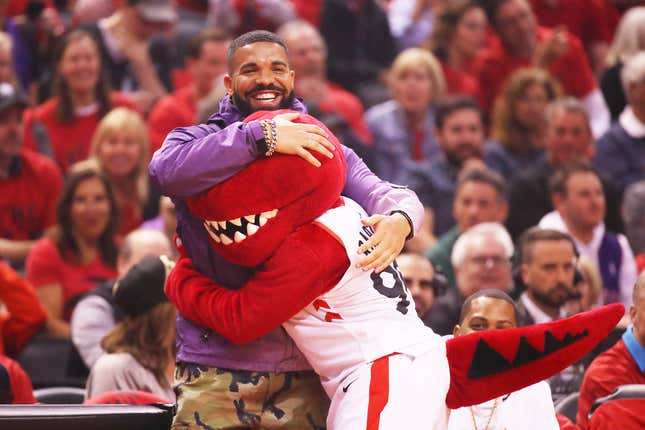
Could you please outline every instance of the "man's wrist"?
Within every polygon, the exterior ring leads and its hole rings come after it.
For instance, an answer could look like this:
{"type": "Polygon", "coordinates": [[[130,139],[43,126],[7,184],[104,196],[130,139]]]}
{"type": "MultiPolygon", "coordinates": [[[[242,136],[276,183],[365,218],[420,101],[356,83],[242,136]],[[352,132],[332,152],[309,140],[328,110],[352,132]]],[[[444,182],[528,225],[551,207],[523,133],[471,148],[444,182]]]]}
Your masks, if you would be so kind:
{"type": "Polygon", "coordinates": [[[393,215],[397,213],[403,216],[407,222],[410,229],[410,233],[406,236],[406,240],[408,240],[414,237],[414,227],[411,219],[407,213],[402,210],[395,210],[390,212],[390,215],[393,215]]]}

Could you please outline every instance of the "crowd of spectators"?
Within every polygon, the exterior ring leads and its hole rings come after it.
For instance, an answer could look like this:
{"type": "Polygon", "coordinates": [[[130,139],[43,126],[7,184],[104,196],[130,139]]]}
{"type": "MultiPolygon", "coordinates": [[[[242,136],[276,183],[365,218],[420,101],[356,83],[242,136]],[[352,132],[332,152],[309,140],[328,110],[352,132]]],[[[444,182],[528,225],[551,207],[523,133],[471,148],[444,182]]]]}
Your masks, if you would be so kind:
{"type": "Polygon", "coordinates": [[[88,398],[117,390],[143,390],[173,402],[172,384],[174,308],[163,300],[158,282],[163,285],[167,260],[145,256],[173,255],[174,205],[148,181],[148,163],[173,128],[205,122],[223,97],[228,45],[236,36],[253,29],[274,30],[287,44],[296,91],[312,115],[320,119],[382,179],[414,189],[426,210],[423,228],[409,241],[398,261],[423,322],[441,335],[466,334],[472,295],[482,290],[498,290],[488,298],[508,308],[505,328],[554,320],[616,301],[625,305],[625,316],[607,344],[549,381],[553,402],[581,390],[580,429],[599,425],[585,415],[594,401],[623,383],[645,383],[645,280],[637,277],[645,265],[645,2],[634,0],[177,0],[16,0],[0,2],[0,379],[0,401],[33,404],[30,379],[15,361],[45,338],[64,340],[72,352],[65,351],[68,376],[88,378],[88,398]]]}

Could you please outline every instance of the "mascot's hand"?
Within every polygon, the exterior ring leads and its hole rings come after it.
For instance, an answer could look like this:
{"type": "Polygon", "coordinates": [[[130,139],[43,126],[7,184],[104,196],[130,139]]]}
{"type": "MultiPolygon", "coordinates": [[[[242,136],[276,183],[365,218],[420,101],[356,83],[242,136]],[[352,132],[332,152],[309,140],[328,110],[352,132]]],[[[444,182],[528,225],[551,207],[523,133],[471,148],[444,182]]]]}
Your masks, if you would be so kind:
{"type": "Polygon", "coordinates": [[[279,153],[299,156],[318,168],[322,164],[314,157],[311,151],[317,152],[329,158],[333,158],[333,153],[334,147],[327,138],[327,133],[321,128],[312,124],[295,123],[291,121],[300,115],[294,112],[277,115],[273,118],[276,124],[277,144],[275,151],[279,153]]]}
{"type": "Polygon", "coordinates": [[[374,226],[375,232],[371,238],[360,247],[357,252],[361,254],[372,248],[370,254],[364,257],[357,263],[357,267],[362,268],[366,271],[373,270],[379,273],[390,265],[400,253],[410,232],[410,225],[406,218],[400,213],[394,213],[391,215],[374,215],[362,220],[364,225],[374,226]]]}

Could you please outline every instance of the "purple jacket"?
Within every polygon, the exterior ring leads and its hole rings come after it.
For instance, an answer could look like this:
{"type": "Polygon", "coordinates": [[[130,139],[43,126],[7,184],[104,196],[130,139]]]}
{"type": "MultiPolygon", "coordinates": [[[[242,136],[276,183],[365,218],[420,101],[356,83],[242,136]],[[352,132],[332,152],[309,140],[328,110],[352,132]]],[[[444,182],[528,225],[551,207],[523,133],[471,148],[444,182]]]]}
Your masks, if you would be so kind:
{"type": "MultiPolygon", "coordinates": [[[[220,111],[209,119],[207,123],[189,127],[177,128],[168,134],[161,148],[154,154],[149,167],[149,172],[154,184],[166,195],[170,196],[175,203],[179,234],[186,250],[199,270],[223,286],[233,289],[239,288],[254,274],[251,269],[231,264],[211,249],[201,221],[189,213],[185,202],[186,198],[209,188],[234,175],[258,157],[256,142],[264,137],[258,122],[242,123],[242,116],[227,96],[220,102],[220,111]]],[[[280,328],[263,337],[245,345],[237,346],[210,330],[189,321],[179,314],[177,320],[177,361],[190,362],[206,366],[244,370],[277,372],[307,370],[311,368],[284,330],[280,328]]],[[[347,162],[347,181],[343,194],[358,202],[371,214],[380,213],[386,214],[396,209],[404,210],[411,218],[417,231],[422,220],[423,208],[415,194],[408,189],[394,186],[377,178],[354,152],[347,148],[343,147],[347,162]]],[[[296,100],[292,108],[301,112],[306,112],[304,105],[296,100]]]]}

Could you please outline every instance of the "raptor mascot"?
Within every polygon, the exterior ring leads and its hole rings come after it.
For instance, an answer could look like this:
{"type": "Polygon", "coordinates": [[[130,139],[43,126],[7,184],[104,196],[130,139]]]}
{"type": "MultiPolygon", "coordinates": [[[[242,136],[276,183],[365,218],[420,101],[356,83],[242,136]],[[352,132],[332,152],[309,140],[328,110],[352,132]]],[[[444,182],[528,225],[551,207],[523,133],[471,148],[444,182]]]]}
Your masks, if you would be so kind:
{"type": "MultiPolygon", "coordinates": [[[[311,364],[332,402],[326,423],[329,430],[445,428],[449,408],[474,405],[517,390],[551,376],[581,358],[613,329],[624,312],[622,305],[612,305],[554,322],[521,328],[474,333],[445,341],[418,319],[413,301],[394,262],[380,274],[356,269],[357,249],[374,233],[360,222],[367,215],[356,203],[340,195],[344,185],[346,165],[339,142],[328,132],[335,147],[333,159],[317,156],[323,165],[317,168],[298,157],[278,154],[256,161],[226,181],[188,200],[189,210],[203,221],[213,249],[235,264],[256,268],[254,277],[238,290],[228,290],[198,272],[180,247],[180,259],[168,279],[165,292],[185,317],[212,329],[236,344],[252,341],[282,325],[311,364]]],[[[285,111],[253,113],[246,121],[269,119],[285,111]]],[[[319,121],[302,113],[295,122],[312,123],[325,128],[319,121]]]]}

